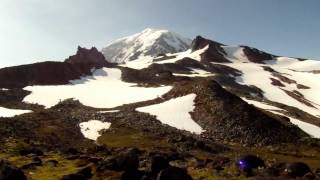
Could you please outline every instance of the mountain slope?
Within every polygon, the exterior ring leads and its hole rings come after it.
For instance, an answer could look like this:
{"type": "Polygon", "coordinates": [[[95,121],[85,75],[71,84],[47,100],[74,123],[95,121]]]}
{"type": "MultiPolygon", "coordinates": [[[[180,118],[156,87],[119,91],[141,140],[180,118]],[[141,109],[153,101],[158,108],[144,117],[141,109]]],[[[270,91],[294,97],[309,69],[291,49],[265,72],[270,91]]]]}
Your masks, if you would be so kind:
{"type": "Polygon", "coordinates": [[[191,43],[191,39],[185,38],[178,34],[167,30],[150,29],[146,29],[141,32],[128,37],[123,38],[116,41],[110,44],[106,47],[102,49],[102,52],[107,59],[112,62],[120,63],[137,59],[144,56],[152,56],[154,57],[160,54],[181,52],[189,49],[191,43]]]}
{"type": "Polygon", "coordinates": [[[168,175],[189,174],[194,179],[244,179],[247,175],[240,166],[234,166],[241,161],[232,162],[242,155],[255,154],[260,161],[266,160],[266,168],[249,169],[257,179],[282,179],[290,171],[285,168],[286,163],[297,161],[308,164],[315,173],[320,166],[320,108],[319,83],[320,61],[304,60],[277,56],[246,46],[230,46],[198,36],[187,46],[175,38],[179,35],[168,36],[168,31],[147,29],[142,33],[119,40],[115,53],[110,51],[109,58],[116,62],[123,58],[124,63],[120,64],[106,62],[105,57],[96,48],[86,49],[79,47],[77,53],[62,62],[47,62],[0,69],[0,147],[0,157],[13,163],[22,169],[29,179],[68,179],[88,175],[87,179],[110,179],[157,179],[170,168],[168,175]],[[37,158],[30,154],[40,154],[37,158]]]}
{"type": "MultiPolygon", "coordinates": [[[[320,62],[311,60],[302,61],[298,59],[277,56],[246,46],[229,46],[203,38],[199,36],[193,41],[191,49],[182,53],[168,54],[151,59],[150,58],[138,59],[134,61],[127,62],[123,67],[135,69],[138,71],[131,75],[123,75],[124,79],[131,80],[135,80],[139,82],[153,82],[180,81],[184,78],[212,78],[229,91],[241,97],[246,101],[260,108],[265,104],[270,104],[273,108],[262,108],[270,112],[290,117],[293,122],[316,137],[320,137],[319,131],[320,121],[319,114],[320,116],[320,100],[318,96],[319,87],[315,81],[319,78],[319,74],[315,73],[320,70],[320,62]],[[311,123],[308,127],[304,125],[304,122],[311,123]]],[[[129,72],[133,70],[124,69],[129,72]]]]}
{"type": "Polygon", "coordinates": [[[90,75],[92,68],[101,68],[110,65],[105,59],[103,55],[95,48],[88,49],[84,48],[78,47],[76,54],[68,58],[63,62],[41,62],[32,64],[10,67],[0,69],[0,88],[22,88],[29,85],[49,85],[68,84],[70,80],[77,79],[84,75],[90,75]]]}

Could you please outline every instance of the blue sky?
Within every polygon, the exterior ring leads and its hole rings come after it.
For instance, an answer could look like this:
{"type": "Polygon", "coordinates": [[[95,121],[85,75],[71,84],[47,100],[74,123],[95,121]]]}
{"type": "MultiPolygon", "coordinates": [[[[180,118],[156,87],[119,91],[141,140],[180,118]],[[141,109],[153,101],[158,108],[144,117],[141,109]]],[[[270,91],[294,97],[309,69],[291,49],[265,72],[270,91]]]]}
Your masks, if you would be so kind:
{"type": "Polygon", "coordinates": [[[48,60],[61,61],[70,55],[74,54],[78,45],[89,47],[94,46],[100,49],[111,41],[118,38],[138,32],[148,27],[168,29],[179,33],[187,37],[193,38],[198,34],[226,44],[240,44],[252,46],[276,54],[297,57],[303,57],[315,59],[320,59],[320,0],[314,0],[196,0],[62,0],[0,0],[0,67],[29,63],[48,60]]]}

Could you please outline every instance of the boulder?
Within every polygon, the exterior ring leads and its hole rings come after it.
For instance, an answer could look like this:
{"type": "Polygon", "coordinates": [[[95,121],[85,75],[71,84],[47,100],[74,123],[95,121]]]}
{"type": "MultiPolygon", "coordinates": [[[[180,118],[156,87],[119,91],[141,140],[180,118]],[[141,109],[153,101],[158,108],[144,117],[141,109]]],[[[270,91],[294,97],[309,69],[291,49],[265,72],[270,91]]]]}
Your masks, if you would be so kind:
{"type": "Polygon", "coordinates": [[[61,179],[62,180],[86,180],[91,178],[92,176],[92,169],[89,167],[85,167],[87,168],[84,168],[80,170],[76,173],[63,176],[61,179]]]}
{"type": "Polygon", "coordinates": [[[157,177],[157,180],[192,180],[192,178],[187,172],[185,169],[183,169],[175,167],[170,167],[161,171],[157,177]]]}
{"type": "Polygon", "coordinates": [[[264,161],[260,158],[256,156],[252,155],[246,155],[242,157],[236,162],[237,167],[243,172],[245,176],[250,177],[248,176],[252,176],[252,170],[259,167],[265,167],[265,165],[264,161]]]}
{"type": "Polygon", "coordinates": [[[107,169],[109,170],[120,171],[133,171],[137,169],[139,165],[139,158],[138,154],[139,152],[137,149],[133,148],[131,149],[129,149],[123,152],[118,155],[109,157],[102,161],[98,163],[97,170],[99,171],[103,171],[107,169]]]}
{"type": "Polygon", "coordinates": [[[38,166],[42,166],[42,160],[38,157],[34,157],[32,160],[32,162],[26,164],[21,167],[21,169],[34,169],[38,166]]]}
{"type": "Polygon", "coordinates": [[[28,155],[33,154],[37,156],[41,156],[44,155],[43,151],[40,150],[40,149],[32,147],[26,147],[22,149],[19,151],[19,153],[21,156],[25,156],[28,155]]]}
{"type": "Polygon", "coordinates": [[[152,157],[151,162],[151,170],[152,174],[157,174],[162,170],[169,167],[169,163],[168,159],[159,155],[155,155],[157,156],[152,157]]]}
{"type": "Polygon", "coordinates": [[[296,163],[292,163],[288,164],[285,170],[289,177],[294,178],[298,177],[302,177],[308,173],[311,172],[311,171],[308,165],[302,162],[294,162],[296,163]]]}
{"type": "Polygon", "coordinates": [[[27,180],[26,176],[24,175],[23,171],[22,171],[9,163],[9,162],[2,160],[0,160],[0,179],[3,180],[27,180]]]}

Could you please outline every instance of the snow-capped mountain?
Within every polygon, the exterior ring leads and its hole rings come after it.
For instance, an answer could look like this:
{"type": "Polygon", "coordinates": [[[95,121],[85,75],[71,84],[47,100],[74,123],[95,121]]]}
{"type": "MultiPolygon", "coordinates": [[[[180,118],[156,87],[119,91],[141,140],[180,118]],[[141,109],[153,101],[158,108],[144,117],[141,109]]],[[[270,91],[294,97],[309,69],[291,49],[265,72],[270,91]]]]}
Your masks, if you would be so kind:
{"type": "Polygon", "coordinates": [[[139,33],[117,40],[108,45],[102,49],[102,52],[106,58],[109,62],[120,63],[129,61],[137,59],[144,56],[150,56],[155,57],[160,54],[171,53],[175,53],[184,51],[190,48],[191,40],[180,35],[174,32],[171,32],[167,30],[153,29],[148,28],[139,33]]]}
{"type": "MultiPolygon", "coordinates": [[[[71,148],[80,149],[88,159],[81,157],[81,161],[91,164],[97,171],[92,172],[98,177],[103,177],[108,170],[127,170],[137,174],[126,176],[133,177],[142,173],[151,174],[148,167],[157,166],[156,156],[164,158],[163,152],[170,152],[174,160],[183,154],[187,154],[188,158],[182,157],[181,162],[192,160],[186,164],[201,164],[208,159],[228,150],[225,155],[248,151],[248,147],[259,146],[254,151],[276,158],[283,153],[288,158],[306,157],[306,162],[310,162],[311,158],[319,159],[320,135],[320,86],[318,82],[320,75],[320,61],[308,60],[278,56],[247,46],[227,45],[198,36],[192,41],[177,34],[164,30],[147,29],[140,33],[119,40],[104,49],[104,55],[95,48],[87,49],[79,47],[75,55],[69,57],[63,62],[43,62],[0,69],[0,142],[9,142],[0,145],[6,147],[25,139],[25,143],[31,143],[50,150],[50,154],[66,152],[68,156],[80,153],[71,148]],[[190,158],[192,152],[204,154],[213,153],[198,163],[193,162],[199,158],[190,158]],[[161,149],[160,156],[155,153],[155,158],[148,150],[161,149]],[[123,158],[124,148],[135,147],[123,158]],[[131,162],[135,163],[122,163],[126,168],[120,169],[119,162],[131,162]],[[127,164],[133,164],[133,169],[127,169],[127,164]],[[120,161],[111,159],[119,156],[120,161]],[[92,164],[92,156],[97,163],[92,164]],[[136,170],[141,163],[143,168],[136,170]],[[313,156],[305,156],[316,152],[313,156]],[[99,145],[106,145],[107,149],[99,145]]],[[[208,170],[213,164],[207,164],[201,170],[208,170]]],[[[189,169],[198,169],[202,167],[197,165],[189,169]]],[[[151,179],[156,179],[152,174],[151,179]]]]}

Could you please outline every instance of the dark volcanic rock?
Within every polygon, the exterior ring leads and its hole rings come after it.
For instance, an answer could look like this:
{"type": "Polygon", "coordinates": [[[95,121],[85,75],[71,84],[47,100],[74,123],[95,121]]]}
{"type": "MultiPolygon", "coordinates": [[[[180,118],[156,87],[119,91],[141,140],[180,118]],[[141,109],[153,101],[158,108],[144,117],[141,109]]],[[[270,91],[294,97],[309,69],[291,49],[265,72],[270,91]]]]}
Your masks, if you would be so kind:
{"type": "Polygon", "coordinates": [[[166,158],[162,156],[158,156],[160,155],[152,157],[151,164],[151,171],[153,174],[157,174],[162,170],[169,167],[169,160],[166,158]]]}
{"type": "Polygon", "coordinates": [[[187,172],[185,169],[178,168],[176,167],[169,167],[169,168],[162,170],[159,174],[157,178],[157,180],[192,180],[192,178],[187,172]]]}
{"type": "Polygon", "coordinates": [[[70,57],[64,62],[44,62],[25,65],[4,68],[0,70],[0,88],[22,88],[26,86],[35,85],[54,85],[67,84],[70,80],[77,79],[83,75],[91,75],[91,68],[100,68],[108,65],[107,61],[105,60],[103,55],[94,48],[88,50],[84,48],[79,47],[76,55],[70,57]]]}
{"type": "Polygon", "coordinates": [[[311,171],[308,165],[304,163],[300,162],[295,162],[297,163],[291,163],[287,165],[286,172],[291,178],[301,177],[310,172],[311,172],[311,171]]]}
{"type": "Polygon", "coordinates": [[[270,60],[274,59],[274,56],[265,52],[261,51],[257,49],[246,46],[241,46],[244,48],[243,51],[244,53],[247,57],[249,61],[256,63],[264,63],[262,62],[266,60],[270,60]]]}
{"type": "Polygon", "coordinates": [[[26,147],[24,148],[21,150],[20,150],[19,154],[23,156],[30,155],[28,154],[33,154],[39,156],[45,155],[44,154],[40,149],[32,147],[26,147]]]}
{"type": "Polygon", "coordinates": [[[52,85],[67,84],[70,80],[79,78],[83,73],[76,67],[70,64],[61,62],[42,62],[33,64],[17,66],[0,69],[0,88],[22,88],[26,86],[33,85],[52,85]]]}
{"type": "Polygon", "coordinates": [[[97,170],[100,171],[108,170],[121,171],[136,171],[139,165],[139,159],[138,155],[139,151],[136,149],[129,149],[129,150],[122,152],[119,155],[115,156],[108,157],[108,158],[102,161],[98,164],[97,170]]]}
{"type": "Polygon", "coordinates": [[[83,48],[79,46],[76,54],[72,56],[65,60],[66,63],[71,64],[79,69],[86,74],[90,73],[91,68],[100,68],[106,66],[110,65],[109,64],[106,60],[102,53],[101,53],[94,47],[93,47],[90,49],[83,48]]]}
{"type": "Polygon", "coordinates": [[[281,87],[285,87],[286,86],[282,83],[280,83],[282,82],[274,78],[270,78],[272,82],[270,83],[273,85],[281,87]]]}
{"type": "Polygon", "coordinates": [[[221,47],[223,44],[213,41],[206,39],[200,36],[197,36],[193,41],[191,46],[192,52],[205,48],[207,45],[208,47],[208,48],[205,52],[201,54],[201,62],[229,62],[224,56],[224,54],[226,54],[223,48],[221,47]]]}
{"type": "Polygon", "coordinates": [[[153,64],[148,67],[141,70],[139,70],[128,68],[122,68],[122,80],[129,82],[144,83],[163,83],[167,82],[182,81],[190,78],[174,76],[173,75],[172,73],[190,73],[190,69],[187,68],[177,64],[175,64],[169,63],[171,64],[153,64]]]}
{"type": "Polygon", "coordinates": [[[80,170],[76,173],[63,176],[61,179],[62,180],[84,180],[91,179],[92,175],[92,169],[89,167],[85,167],[87,168],[84,168],[80,170]]]}
{"type": "Polygon", "coordinates": [[[0,161],[0,179],[3,180],[27,180],[27,179],[23,172],[19,169],[15,167],[8,162],[1,160],[0,161]]]}

